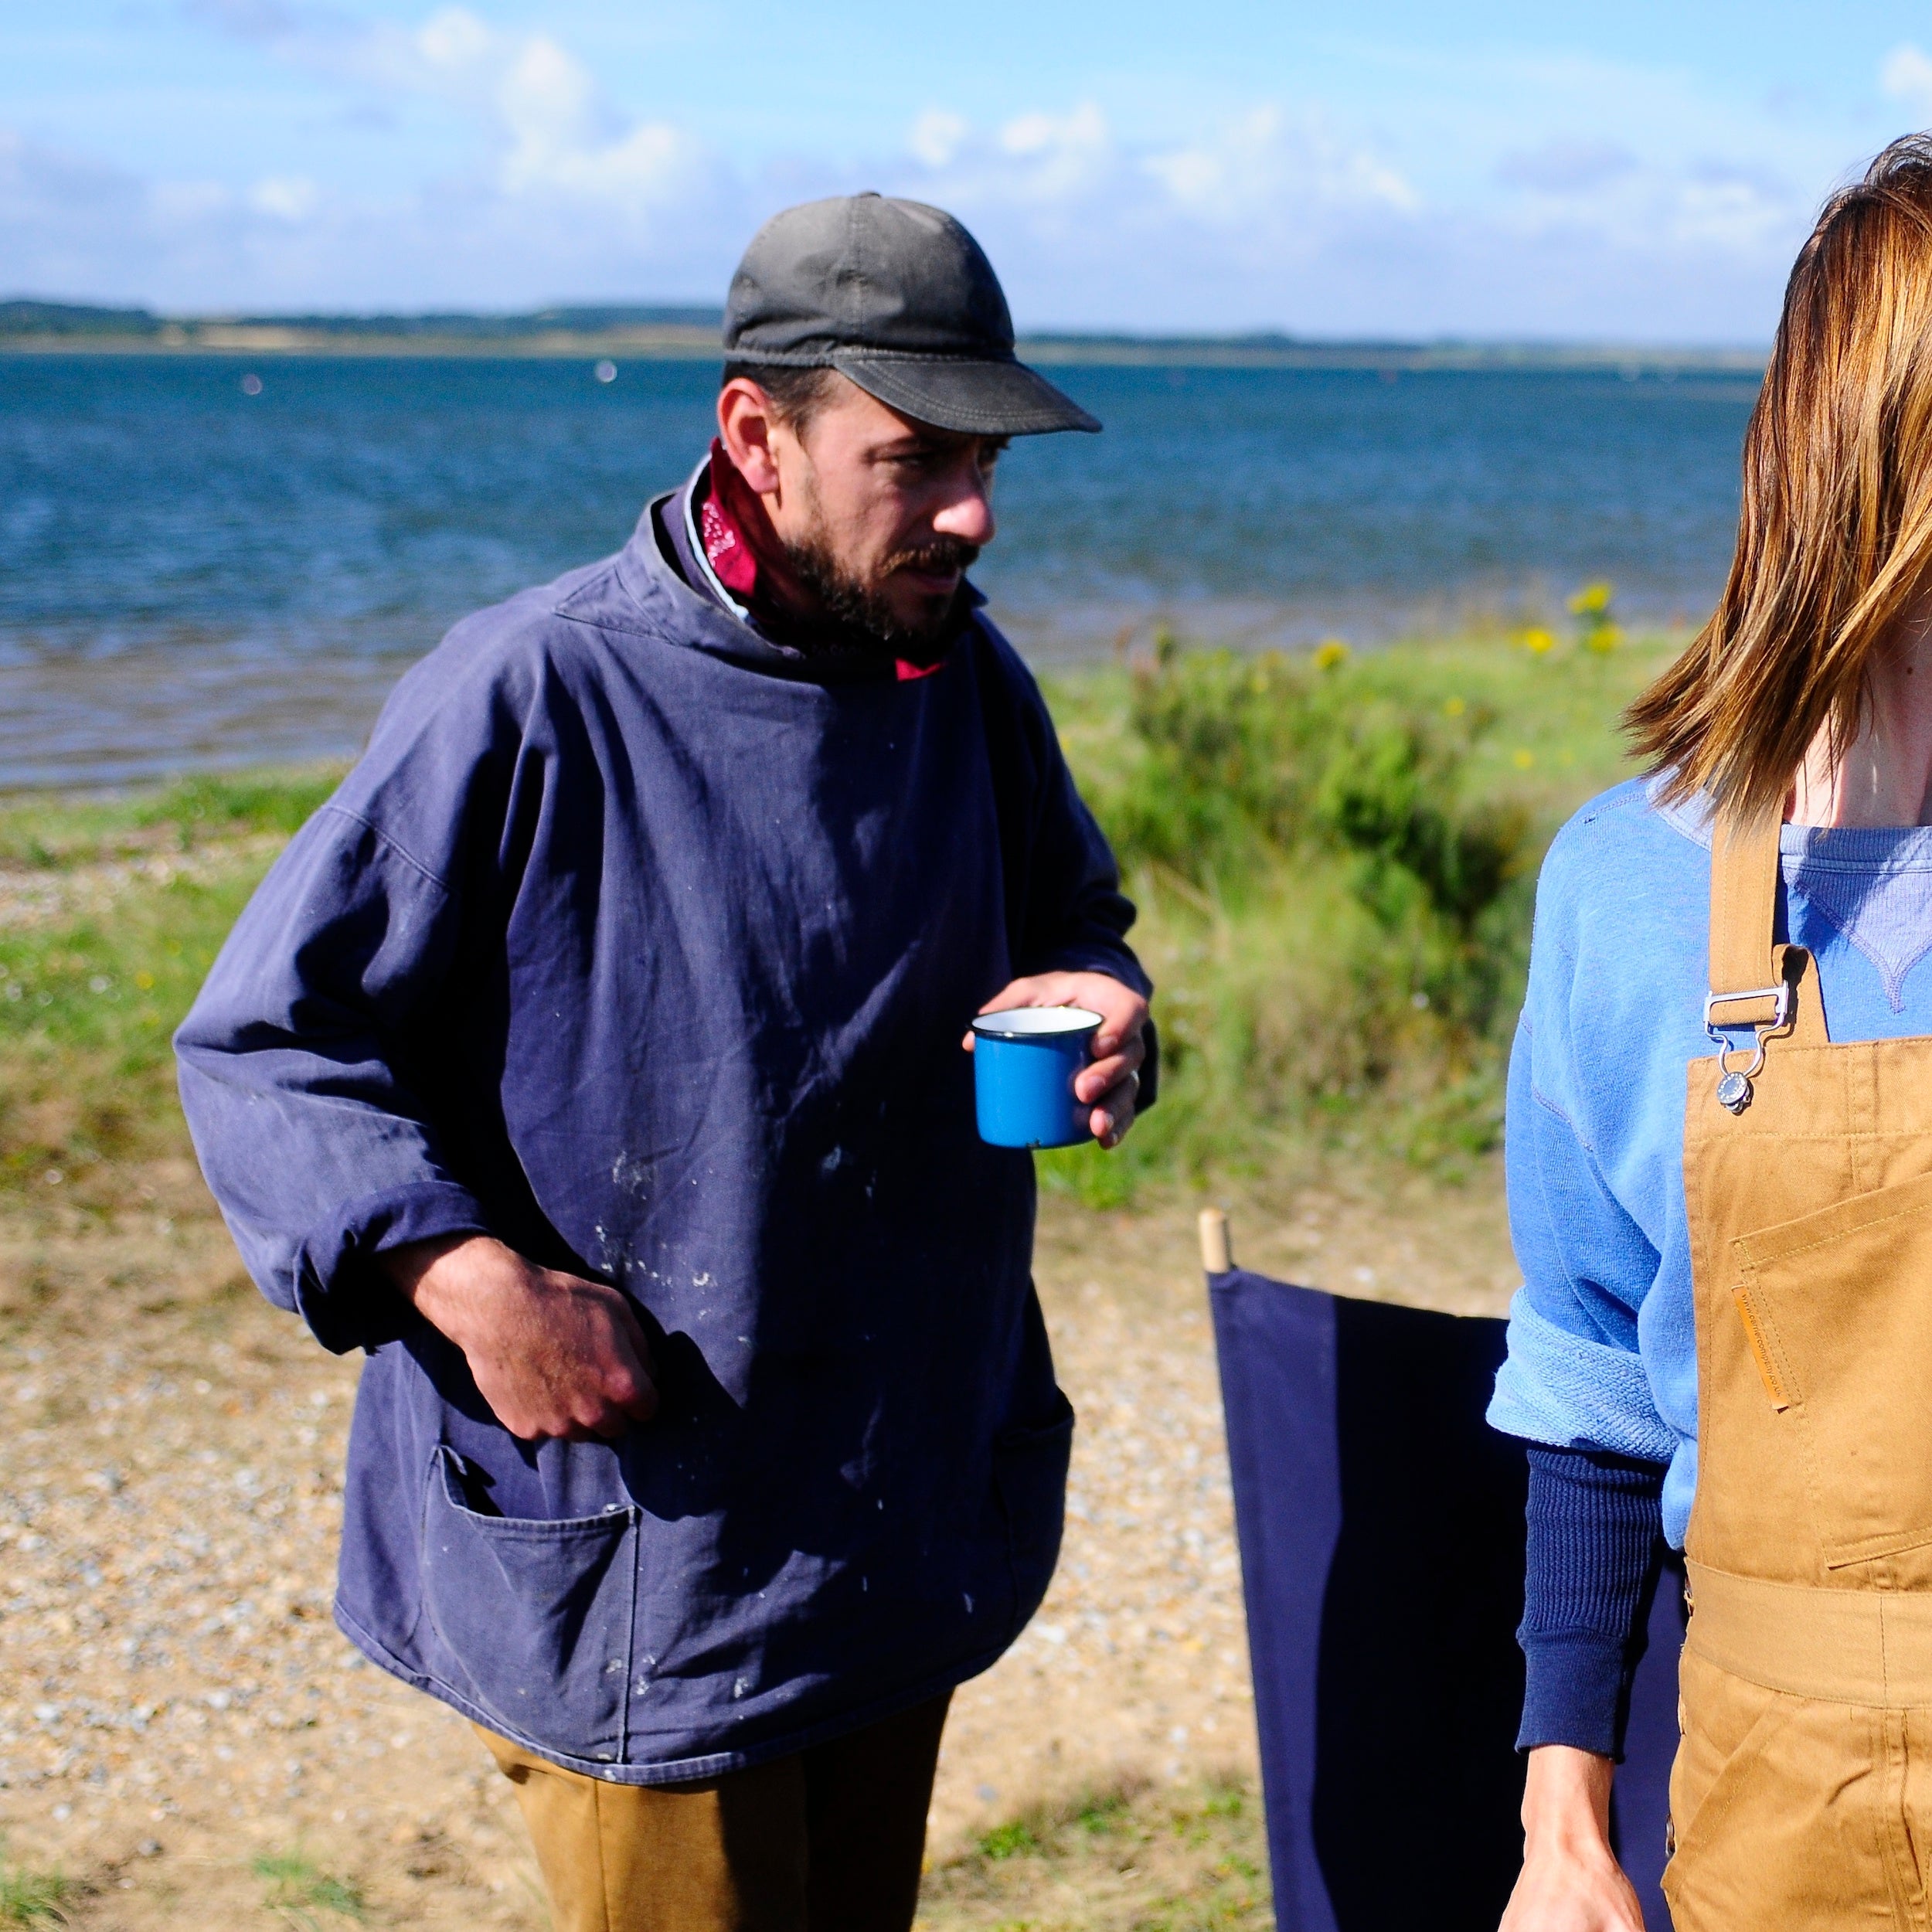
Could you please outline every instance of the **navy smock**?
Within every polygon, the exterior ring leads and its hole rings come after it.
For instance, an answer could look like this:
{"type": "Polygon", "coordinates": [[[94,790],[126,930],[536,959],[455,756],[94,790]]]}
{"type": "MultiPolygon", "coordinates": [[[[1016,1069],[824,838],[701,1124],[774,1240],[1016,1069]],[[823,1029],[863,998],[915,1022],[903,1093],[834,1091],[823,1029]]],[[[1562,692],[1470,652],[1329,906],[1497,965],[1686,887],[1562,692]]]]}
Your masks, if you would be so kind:
{"type": "Polygon", "coordinates": [[[1037,688],[1009,645],[977,614],[938,672],[917,679],[815,680],[682,580],[646,517],[618,555],[465,620],[397,686],[357,767],[279,859],[240,920],[178,1038],[182,1099],[204,1169],[253,1279],[332,1349],[367,1349],[349,1447],[337,1621],[375,1662],[556,1763],[626,1783],[706,1777],[801,1747],[934,1695],[989,1665],[1037,1607],[1056,1559],[1071,1427],[1029,1277],[1035,1192],[1031,1156],[978,1141],[963,1030],[980,1004],[1019,974],[1091,968],[1145,990],[1111,853],[1074,790],[1037,688]],[[660,1374],[660,1413],[617,1443],[524,1444],[495,1421],[458,1352],[389,1286],[371,1257],[405,1241],[487,1231],[539,1261],[617,1283],[639,1304],[660,1374]]]}

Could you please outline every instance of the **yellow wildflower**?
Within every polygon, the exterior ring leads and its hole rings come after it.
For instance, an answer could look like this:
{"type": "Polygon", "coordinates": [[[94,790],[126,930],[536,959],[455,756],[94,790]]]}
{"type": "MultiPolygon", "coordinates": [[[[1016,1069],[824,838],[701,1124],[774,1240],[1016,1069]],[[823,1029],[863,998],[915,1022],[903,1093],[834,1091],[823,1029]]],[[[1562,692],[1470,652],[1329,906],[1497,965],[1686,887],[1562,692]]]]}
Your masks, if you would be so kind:
{"type": "Polygon", "coordinates": [[[1519,641],[1523,648],[1536,656],[1546,655],[1554,648],[1556,639],[1549,630],[1540,628],[1531,628],[1521,633],[1519,641]]]}
{"type": "Polygon", "coordinates": [[[1318,668],[1325,672],[1333,670],[1345,662],[1350,654],[1349,646],[1339,638],[1332,638],[1321,641],[1313,653],[1314,662],[1318,668]]]}

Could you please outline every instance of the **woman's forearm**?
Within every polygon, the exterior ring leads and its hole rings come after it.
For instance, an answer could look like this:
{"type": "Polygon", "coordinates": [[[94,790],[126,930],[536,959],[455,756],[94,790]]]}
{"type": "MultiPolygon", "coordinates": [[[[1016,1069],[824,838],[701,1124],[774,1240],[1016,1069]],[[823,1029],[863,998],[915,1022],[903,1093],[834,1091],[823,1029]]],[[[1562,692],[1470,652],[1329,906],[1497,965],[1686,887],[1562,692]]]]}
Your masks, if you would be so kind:
{"type": "Polygon", "coordinates": [[[1589,1452],[1531,1446],[1525,1617],[1519,1634],[1527,1662],[1522,1743],[1529,1748],[1523,1810],[1524,1866],[1502,1923],[1502,1932],[1643,1932],[1641,1906],[1610,1845],[1610,1813],[1614,1756],[1620,1754],[1631,1679],[1643,1649],[1642,1609],[1659,1560],[1662,1466],[1589,1452]]]}
{"type": "Polygon", "coordinates": [[[1609,1757],[1561,1745],[1545,1745],[1529,1752],[1522,1812],[1525,1838],[1524,1866],[1502,1923],[1501,1932],[1644,1932],[1642,1913],[1635,1893],[1617,1862],[1610,1844],[1610,1801],[1614,1772],[1609,1757]]]}

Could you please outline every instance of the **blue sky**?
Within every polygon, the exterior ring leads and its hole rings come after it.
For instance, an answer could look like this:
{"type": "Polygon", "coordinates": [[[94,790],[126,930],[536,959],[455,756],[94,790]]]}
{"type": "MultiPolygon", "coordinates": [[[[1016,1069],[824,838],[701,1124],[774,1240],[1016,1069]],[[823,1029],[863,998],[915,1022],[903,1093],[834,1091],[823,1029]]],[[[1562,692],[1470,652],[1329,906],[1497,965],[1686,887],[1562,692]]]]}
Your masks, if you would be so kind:
{"type": "Polygon", "coordinates": [[[1022,325],[1208,329],[1276,326],[1313,334],[1753,342],[1768,336],[1784,273],[1821,196],[1894,134],[1932,123],[1932,7],[1645,0],[1568,7],[1361,0],[1354,6],[1135,0],[986,0],[951,10],[853,0],[0,0],[0,290],[189,309],[524,305],[559,300],[716,300],[741,245],[762,216],[790,201],[869,185],[942,202],[972,225],[1002,270],[1022,325]]]}

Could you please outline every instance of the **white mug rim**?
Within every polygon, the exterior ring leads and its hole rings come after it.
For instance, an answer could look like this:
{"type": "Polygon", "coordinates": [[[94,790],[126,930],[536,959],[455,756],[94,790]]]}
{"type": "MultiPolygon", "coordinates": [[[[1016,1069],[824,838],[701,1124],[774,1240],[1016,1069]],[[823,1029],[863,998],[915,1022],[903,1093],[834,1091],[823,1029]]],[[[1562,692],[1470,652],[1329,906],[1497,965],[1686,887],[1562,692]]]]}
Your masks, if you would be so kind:
{"type": "Polygon", "coordinates": [[[1096,1031],[1103,1022],[1103,1015],[1076,1006],[1015,1008],[977,1016],[971,1023],[973,1032],[980,1037],[1029,1041],[1060,1039],[1096,1031]]]}

